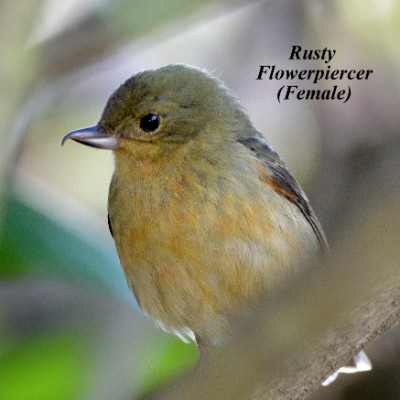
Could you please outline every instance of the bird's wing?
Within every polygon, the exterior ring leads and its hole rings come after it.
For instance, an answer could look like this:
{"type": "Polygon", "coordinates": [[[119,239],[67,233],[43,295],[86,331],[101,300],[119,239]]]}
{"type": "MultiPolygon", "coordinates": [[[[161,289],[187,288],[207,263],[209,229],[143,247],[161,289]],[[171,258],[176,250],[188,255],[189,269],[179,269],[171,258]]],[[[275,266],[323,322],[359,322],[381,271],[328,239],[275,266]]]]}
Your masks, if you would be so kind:
{"type": "Polygon", "coordinates": [[[326,238],[321,226],[315,214],[312,209],[306,196],[293,176],[288,170],[286,166],[279,156],[268,143],[261,134],[260,134],[237,140],[238,142],[246,147],[255,157],[260,164],[263,175],[273,187],[277,193],[283,196],[297,206],[300,211],[312,228],[318,240],[322,250],[327,250],[328,246],[326,238]]]}

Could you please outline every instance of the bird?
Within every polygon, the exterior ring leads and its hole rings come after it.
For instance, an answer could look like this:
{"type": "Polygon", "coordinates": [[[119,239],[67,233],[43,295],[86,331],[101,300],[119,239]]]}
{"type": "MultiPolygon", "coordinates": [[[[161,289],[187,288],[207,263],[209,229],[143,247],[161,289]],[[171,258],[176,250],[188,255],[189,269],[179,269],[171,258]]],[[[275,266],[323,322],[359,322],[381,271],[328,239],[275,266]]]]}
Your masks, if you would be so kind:
{"type": "MultiPolygon", "coordinates": [[[[200,361],[207,357],[212,347],[229,343],[235,336],[235,325],[267,294],[272,294],[285,285],[293,283],[306,267],[329,250],[327,239],[306,195],[281,158],[262,133],[257,130],[237,98],[220,80],[203,70],[183,64],[173,64],[156,69],[139,72],[124,82],[109,98],[97,125],[71,131],[62,139],[62,145],[69,139],[94,148],[114,151],[115,166],[108,195],[108,224],[128,283],[141,309],[161,327],[185,340],[193,340],[200,349],[200,361]]],[[[351,362],[326,378],[321,384],[327,386],[341,373],[369,371],[372,367],[367,355],[362,350],[351,362]]]]}
{"type": "Polygon", "coordinates": [[[108,222],[127,281],[141,309],[162,328],[184,339],[195,340],[202,354],[207,354],[213,346],[229,343],[234,336],[234,324],[266,295],[295,280],[311,261],[327,251],[328,245],[324,232],[304,192],[283,161],[264,136],[254,126],[238,99],[220,80],[203,70],[183,64],[173,64],[156,69],[138,72],[123,83],[110,97],[97,125],[72,131],[64,137],[62,143],[69,139],[94,148],[110,150],[114,153],[115,168],[110,185],[108,201],[108,222]]]}

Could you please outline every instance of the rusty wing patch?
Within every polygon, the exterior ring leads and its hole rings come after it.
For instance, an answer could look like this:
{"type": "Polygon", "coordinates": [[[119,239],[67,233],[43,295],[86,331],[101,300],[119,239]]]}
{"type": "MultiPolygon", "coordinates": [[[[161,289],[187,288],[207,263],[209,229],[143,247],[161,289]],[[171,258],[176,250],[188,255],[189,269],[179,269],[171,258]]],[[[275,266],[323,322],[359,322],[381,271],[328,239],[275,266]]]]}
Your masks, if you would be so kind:
{"type": "Polygon", "coordinates": [[[275,191],[297,206],[297,207],[308,222],[317,238],[322,250],[327,250],[328,246],[326,238],[321,226],[313,210],[312,209],[306,196],[297,182],[277,153],[272,148],[261,134],[255,135],[237,141],[246,147],[255,157],[257,161],[257,168],[260,172],[260,176],[273,187],[275,191]]]}

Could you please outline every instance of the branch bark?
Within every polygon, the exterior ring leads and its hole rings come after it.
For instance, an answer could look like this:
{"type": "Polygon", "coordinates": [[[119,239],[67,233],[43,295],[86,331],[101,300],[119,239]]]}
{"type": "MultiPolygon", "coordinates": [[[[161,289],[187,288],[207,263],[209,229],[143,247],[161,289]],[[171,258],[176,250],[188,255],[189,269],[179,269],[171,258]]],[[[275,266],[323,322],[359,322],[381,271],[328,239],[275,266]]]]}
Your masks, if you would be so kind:
{"type": "Polygon", "coordinates": [[[400,177],[392,172],[400,170],[399,146],[385,152],[379,167],[370,171],[369,179],[363,182],[363,187],[352,187],[358,194],[355,198],[358,209],[353,216],[352,222],[345,227],[337,242],[333,244],[331,256],[323,261],[298,283],[272,299],[266,299],[251,319],[245,322],[242,334],[235,343],[228,347],[215,349],[207,360],[185,376],[153,395],[150,399],[272,399],[277,400],[304,399],[318,387],[322,381],[397,322],[400,315],[400,177]]]}

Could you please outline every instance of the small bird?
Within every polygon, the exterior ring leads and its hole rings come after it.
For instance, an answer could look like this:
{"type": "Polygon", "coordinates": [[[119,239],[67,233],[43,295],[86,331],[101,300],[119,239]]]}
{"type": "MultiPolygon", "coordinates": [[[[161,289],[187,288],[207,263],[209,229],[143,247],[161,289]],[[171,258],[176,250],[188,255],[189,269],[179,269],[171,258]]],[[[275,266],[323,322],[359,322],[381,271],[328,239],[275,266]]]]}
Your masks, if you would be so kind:
{"type": "Polygon", "coordinates": [[[291,281],[304,267],[306,261],[328,248],[325,235],[303,191],[284,163],[262,134],[258,132],[237,100],[221,82],[204,71],[184,65],[171,65],[158,69],[137,73],[120,86],[109,99],[97,126],[72,131],[64,137],[63,144],[68,138],[95,148],[113,150],[115,157],[115,169],[110,186],[108,202],[108,221],[127,280],[141,308],[163,328],[185,338],[194,339],[204,354],[212,346],[228,342],[233,336],[233,323],[264,295],[291,281]]]}
{"type": "MultiPolygon", "coordinates": [[[[110,186],[108,202],[108,223],[128,282],[142,310],[164,329],[197,342],[202,357],[206,356],[212,346],[224,344],[233,338],[235,322],[265,295],[294,280],[308,262],[328,249],[326,238],[305,194],[282,160],[262,134],[258,132],[235,96],[216,78],[201,70],[184,65],[171,65],[158,69],[141,72],[131,77],[112,94],[97,125],[73,131],[64,137],[62,143],[70,139],[95,148],[113,150],[115,157],[115,169],[110,186]]],[[[322,383],[327,386],[340,372],[349,373],[371,370],[371,364],[364,352],[360,352],[349,366],[342,367],[322,383]]]]}

